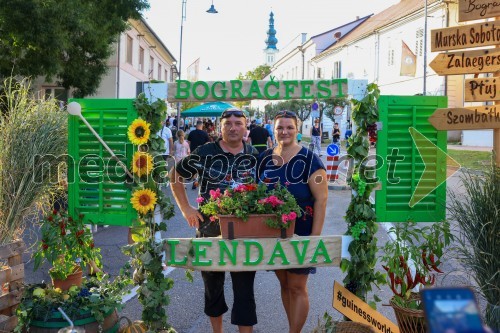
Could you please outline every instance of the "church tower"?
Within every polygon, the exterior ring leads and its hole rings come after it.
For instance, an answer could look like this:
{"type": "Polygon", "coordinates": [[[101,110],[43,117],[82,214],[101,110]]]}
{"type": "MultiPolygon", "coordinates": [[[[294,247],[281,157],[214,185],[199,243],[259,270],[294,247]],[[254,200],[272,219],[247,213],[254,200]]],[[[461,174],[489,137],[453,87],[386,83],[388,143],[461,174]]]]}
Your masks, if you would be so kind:
{"type": "Polygon", "coordinates": [[[272,66],[276,61],[277,54],[279,50],[278,50],[276,46],[278,41],[276,37],[276,31],[274,27],[274,16],[273,12],[270,13],[269,24],[269,28],[267,32],[267,36],[268,36],[265,42],[267,46],[264,50],[264,57],[265,55],[264,63],[270,66],[272,66]]]}

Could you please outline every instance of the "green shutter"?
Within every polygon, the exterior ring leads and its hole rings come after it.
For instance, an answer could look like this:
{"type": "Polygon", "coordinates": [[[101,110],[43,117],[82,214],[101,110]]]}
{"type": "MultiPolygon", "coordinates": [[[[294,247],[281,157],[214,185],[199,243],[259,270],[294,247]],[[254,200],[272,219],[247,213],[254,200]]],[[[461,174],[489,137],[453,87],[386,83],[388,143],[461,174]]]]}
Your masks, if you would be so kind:
{"type": "MultiPolygon", "coordinates": [[[[85,221],[97,224],[130,226],[137,215],[130,203],[131,194],[130,187],[125,184],[126,177],[123,170],[85,125],[78,116],[69,116],[68,150],[70,162],[68,164],[68,179],[69,211],[71,215],[84,214],[85,221]]],[[[130,168],[133,152],[133,146],[129,141],[127,135],[128,125],[138,116],[131,99],[73,99],[82,106],[82,114],[113,152],[130,168]]]]}
{"type": "Polygon", "coordinates": [[[418,184],[424,170],[424,163],[409,131],[410,126],[414,128],[439,148],[446,152],[447,146],[447,131],[438,131],[426,120],[438,108],[447,108],[447,98],[442,96],[381,96],[378,102],[380,118],[382,129],[378,132],[377,147],[377,155],[383,159],[384,165],[376,171],[382,186],[381,190],[376,191],[376,206],[377,222],[402,222],[406,221],[425,222],[440,221],[445,219],[446,188],[446,157],[442,154],[437,153],[436,149],[430,149],[428,143],[425,149],[420,149],[426,158],[427,171],[421,181],[419,189],[434,189],[418,203],[410,207],[410,200],[418,184]],[[391,155],[394,148],[399,149],[398,156],[404,156],[404,161],[397,161],[394,168],[393,179],[390,172],[388,155],[391,155]]]}

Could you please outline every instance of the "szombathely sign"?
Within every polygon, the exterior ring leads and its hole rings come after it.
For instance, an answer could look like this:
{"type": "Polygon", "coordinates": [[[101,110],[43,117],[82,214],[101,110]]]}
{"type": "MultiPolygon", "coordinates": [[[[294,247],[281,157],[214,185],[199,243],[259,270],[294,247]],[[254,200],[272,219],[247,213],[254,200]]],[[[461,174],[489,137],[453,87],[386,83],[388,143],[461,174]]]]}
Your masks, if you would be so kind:
{"type": "Polygon", "coordinates": [[[198,81],[192,82],[185,80],[178,80],[172,83],[168,83],[167,101],[172,102],[192,102],[201,101],[205,102],[218,101],[239,101],[256,99],[269,100],[310,99],[325,99],[337,97],[346,97],[348,93],[348,86],[347,79],[313,80],[290,80],[276,81],[272,76],[270,81],[254,80],[206,81],[198,81]]]}
{"type": "Polygon", "coordinates": [[[167,266],[181,267],[198,270],[215,271],[240,271],[273,270],[287,268],[293,268],[323,266],[340,266],[341,257],[348,256],[347,248],[350,240],[345,236],[337,236],[298,236],[286,239],[272,238],[238,239],[233,240],[218,238],[169,238],[164,241],[165,261],[167,266]]]}

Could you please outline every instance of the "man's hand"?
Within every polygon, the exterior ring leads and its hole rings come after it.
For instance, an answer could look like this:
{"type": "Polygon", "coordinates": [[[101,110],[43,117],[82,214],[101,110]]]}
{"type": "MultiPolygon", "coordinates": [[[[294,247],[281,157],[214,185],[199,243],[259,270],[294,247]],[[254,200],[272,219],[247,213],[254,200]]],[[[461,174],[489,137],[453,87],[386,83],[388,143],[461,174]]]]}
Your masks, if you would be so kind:
{"type": "Polygon", "coordinates": [[[190,205],[188,205],[183,211],[182,209],[182,213],[191,228],[192,227],[199,228],[199,224],[202,220],[203,222],[203,217],[199,211],[195,208],[190,205]]]}

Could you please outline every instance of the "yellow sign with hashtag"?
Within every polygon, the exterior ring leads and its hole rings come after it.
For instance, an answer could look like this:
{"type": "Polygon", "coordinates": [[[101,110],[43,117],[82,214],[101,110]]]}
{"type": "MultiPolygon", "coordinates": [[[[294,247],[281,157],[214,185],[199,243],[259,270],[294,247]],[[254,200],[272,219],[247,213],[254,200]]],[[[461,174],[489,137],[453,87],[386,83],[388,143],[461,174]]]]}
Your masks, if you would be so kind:
{"type": "Polygon", "coordinates": [[[353,321],[368,325],[373,328],[376,332],[385,333],[400,333],[399,328],[392,322],[384,316],[372,308],[366,303],[349,291],[336,281],[334,282],[333,299],[333,307],[341,313],[353,321]]]}

